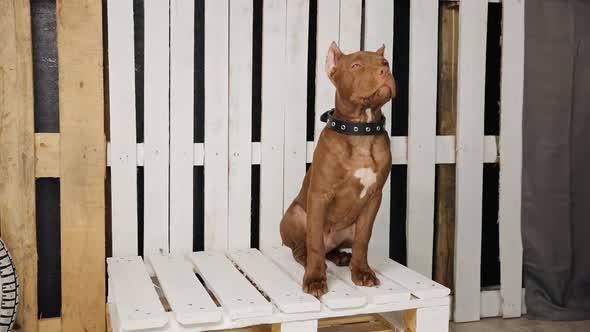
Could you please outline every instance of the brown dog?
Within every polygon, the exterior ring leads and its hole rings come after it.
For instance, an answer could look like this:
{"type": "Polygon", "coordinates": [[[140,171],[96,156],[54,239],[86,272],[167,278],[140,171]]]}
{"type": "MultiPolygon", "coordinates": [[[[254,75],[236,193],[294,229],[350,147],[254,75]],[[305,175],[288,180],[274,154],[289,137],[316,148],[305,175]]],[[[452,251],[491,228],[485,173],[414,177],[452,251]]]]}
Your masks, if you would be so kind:
{"type": "Polygon", "coordinates": [[[346,55],[341,52],[336,44],[332,42],[326,60],[326,72],[336,88],[335,111],[326,119],[328,128],[322,130],[313,158],[313,162],[304,179],[301,190],[287,211],[281,223],[281,236],[284,244],[291,248],[294,258],[305,267],[303,286],[304,291],[316,296],[322,296],[327,290],[325,258],[339,265],[350,265],[353,281],[356,285],[367,286],[379,285],[379,281],[367,262],[367,252],[374,220],[381,203],[382,188],[391,170],[390,138],[382,126],[381,107],[396,95],[396,85],[388,63],[384,58],[384,46],[375,52],[358,52],[346,55]],[[352,255],[340,251],[341,248],[352,248],[352,255]]]}

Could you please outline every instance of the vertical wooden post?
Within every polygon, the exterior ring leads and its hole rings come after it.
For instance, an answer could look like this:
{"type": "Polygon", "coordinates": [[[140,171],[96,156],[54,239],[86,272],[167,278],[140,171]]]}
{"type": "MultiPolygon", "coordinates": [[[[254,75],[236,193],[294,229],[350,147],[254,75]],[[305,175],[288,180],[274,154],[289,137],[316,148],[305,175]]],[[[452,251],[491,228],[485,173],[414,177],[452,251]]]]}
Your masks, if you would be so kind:
{"type": "Polygon", "coordinates": [[[1,235],[12,255],[19,275],[21,294],[17,322],[26,332],[34,332],[38,331],[37,322],[37,260],[35,210],[35,180],[33,91],[31,26],[29,1],[11,0],[0,1],[0,35],[3,39],[0,44],[0,215],[1,235]]]}
{"type": "Polygon", "coordinates": [[[449,326],[448,322],[449,318],[449,306],[441,306],[437,307],[432,307],[406,310],[404,313],[404,322],[405,328],[404,332],[449,332],[449,326]]]}
{"type": "MultiPolygon", "coordinates": [[[[456,135],[457,77],[458,31],[458,24],[459,4],[454,2],[441,3],[440,12],[441,21],[439,27],[439,69],[437,114],[438,120],[437,127],[438,135],[456,135]]],[[[436,166],[437,206],[437,229],[435,237],[436,241],[436,254],[434,280],[452,289],[454,280],[453,271],[455,219],[455,164],[441,164],[436,166]]]]}
{"type": "Polygon", "coordinates": [[[61,190],[61,260],[62,282],[62,332],[105,332],[105,194],[106,150],[104,124],[103,67],[102,0],[57,0],[58,63],[59,69],[59,94],[61,153],[60,158],[61,190]]]}

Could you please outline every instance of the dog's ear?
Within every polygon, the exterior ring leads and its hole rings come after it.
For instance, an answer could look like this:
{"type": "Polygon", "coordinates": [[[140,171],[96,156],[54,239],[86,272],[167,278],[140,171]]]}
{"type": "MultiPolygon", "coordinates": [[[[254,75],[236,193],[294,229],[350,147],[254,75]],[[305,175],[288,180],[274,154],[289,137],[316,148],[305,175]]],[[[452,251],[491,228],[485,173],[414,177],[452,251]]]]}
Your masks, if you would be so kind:
{"type": "Polygon", "coordinates": [[[331,77],[335,70],[337,64],[339,60],[343,54],[336,44],[335,42],[332,42],[329,48],[328,53],[326,57],[325,68],[328,77],[331,77]]]}
{"type": "Polygon", "coordinates": [[[384,56],[385,47],[384,43],[376,52],[378,55],[383,56],[384,56]]]}

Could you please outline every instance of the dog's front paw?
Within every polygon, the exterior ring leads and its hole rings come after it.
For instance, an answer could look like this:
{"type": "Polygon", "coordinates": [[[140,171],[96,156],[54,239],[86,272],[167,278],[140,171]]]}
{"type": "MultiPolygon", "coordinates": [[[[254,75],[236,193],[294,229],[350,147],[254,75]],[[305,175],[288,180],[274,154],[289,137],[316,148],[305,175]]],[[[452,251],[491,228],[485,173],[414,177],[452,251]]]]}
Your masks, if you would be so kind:
{"type": "Polygon", "coordinates": [[[308,275],[306,274],[303,281],[303,292],[307,293],[316,297],[320,297],[328,292],[327,281],[325,274],[324,275],[314,274],[308,275]]]}
{"type": "Polygon", "coordinates": [[[379,286],[380,282],[375,273],[368,267],[364,269],[352,269],[351,273],[352,275],[352,280],[356,286],[361,286],[371,287],[374,286],[379,286]]]}

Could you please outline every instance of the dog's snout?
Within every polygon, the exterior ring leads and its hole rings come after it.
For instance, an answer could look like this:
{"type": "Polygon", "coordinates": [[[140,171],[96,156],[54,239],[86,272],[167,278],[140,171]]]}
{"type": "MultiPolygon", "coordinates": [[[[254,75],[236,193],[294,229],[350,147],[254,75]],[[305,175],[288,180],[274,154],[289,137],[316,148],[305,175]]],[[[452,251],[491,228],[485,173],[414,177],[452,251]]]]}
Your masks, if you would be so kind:
{"type": "Polygon", "coordinates": [[[384,76],[386,72],[385,68],[381,68],[379,72],[380,77],[381,76],[384,76]]]}

